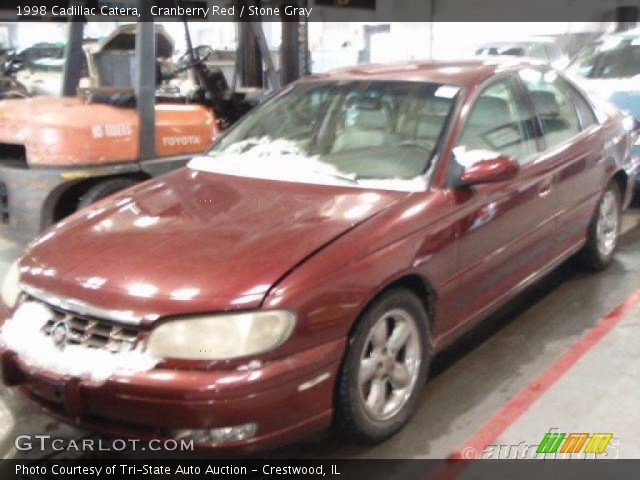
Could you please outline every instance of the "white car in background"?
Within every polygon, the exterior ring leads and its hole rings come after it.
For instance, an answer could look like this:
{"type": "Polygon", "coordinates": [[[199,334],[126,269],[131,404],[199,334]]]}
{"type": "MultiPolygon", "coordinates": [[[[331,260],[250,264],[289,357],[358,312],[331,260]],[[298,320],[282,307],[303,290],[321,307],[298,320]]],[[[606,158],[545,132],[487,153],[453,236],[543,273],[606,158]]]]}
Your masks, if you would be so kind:
{"type": "Polygon", "coordinates": [[[632,115],[633,119],[640,120],[640,28],[631,31],[607,35],[602,37],[585,47],[572,61],[565,71],[567,75],[592,96],[609,102],[632,115]]]}
{"type": "Polygon", "coordinates": [[[564,69],[569,62],[569,57],[559,48],[553,38],[540,38],[520,41],[498,42],[494,42],[477,45],[473,50],[473,56],[478,57],[510,56],[513,57],[534,59],[543,61],[558,69],[564,69]]]}
{"type": "Polygon", "coordinates": [[[57,96],[61,94],[64,63],[64,58],[43,58],[34,61],[27,67],[19,71],[16,75],[16,80],[22,84],[27,90],[30,96],[46,95],[49,96],[57,96]]]}
{"type": "MultiPolygon", "coordinates": [[[[132,54],[135,50],[135,40],[136,24],[118,26],[109,36],[99,41],[90,40],[83,43],[83,53],[79,88],[111,87],[119,88],[131,85],[135,76],[135,61],[132,54]]],[[[16,73],[16,80],[22,84],[31,96],[61,96],[65,57],[46,57],[31,61],[16,73]]],[[[156,48],[158,64],[159,84],[162,80],[162,76],[172,69],[171,57],[174,51],[174,44],[172,39],[162,26],[156,25],[156,48]]]]}

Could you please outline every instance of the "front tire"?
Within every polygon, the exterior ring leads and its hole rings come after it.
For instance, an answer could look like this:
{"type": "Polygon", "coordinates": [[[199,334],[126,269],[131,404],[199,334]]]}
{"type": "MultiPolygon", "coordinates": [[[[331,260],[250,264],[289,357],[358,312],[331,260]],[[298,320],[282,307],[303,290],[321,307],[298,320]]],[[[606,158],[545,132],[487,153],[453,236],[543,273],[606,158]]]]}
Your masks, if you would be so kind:
{"type": "Polygon", "coordinates": [[[351,336],[347,353],[338,381],[336,404],[336,415],[339,428],[353,441],[364,444],[378,443],[397,433],[408,421],[415,410],[419,394],[426,381],[430,359],[430,354],[427,313],[420,299],[412,292],[403,288],[395,288],[384,293],[374,301],[361,317],[351,336]]]}
{"type": "Polygon", "coordinates": [[[593,271],[600,271],[604,269],[612,262],[618,243],[622,220],[622,205],[620,189],[615,181],[610,181],[601,198],[588,230],[587,241],[579,255],[579,259],[584,267],[593,271]]]}
{"type": "Polygon", "coordinates": [[[139,182],[130,178],[119,177],[117,178],[112,178],[98,182],[89,188],[82,196],[77,206],[77,210],[80,210],[100,200],[132,186],[139,182]]]}

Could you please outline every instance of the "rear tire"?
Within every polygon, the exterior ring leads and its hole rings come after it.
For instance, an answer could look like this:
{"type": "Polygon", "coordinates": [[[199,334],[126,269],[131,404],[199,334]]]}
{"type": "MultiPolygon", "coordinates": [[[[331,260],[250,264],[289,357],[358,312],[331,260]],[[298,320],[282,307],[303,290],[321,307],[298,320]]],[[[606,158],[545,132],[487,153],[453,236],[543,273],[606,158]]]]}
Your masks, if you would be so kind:
{"type": "Polygon", "coordinates": [[[589,270],[600,271],[604,269],[612,262],[618,243],[622,220],[621,195],[619,187],[615,181],[611,181],[606,188],[599,202],[588,230],[587,242],[579,254],[578,258],[582,266],[589,270]]]}
{"type": "Polygon", "coordinates": [[[136,180],[128,178],[113,178],[104,180],[97,183],[90,187],[81,197],[77,207],[78,210],[82,209],[100,200],[138,183],[136,180]]]}
{"type": "Polygon", "coordinates": [[[403,288],[394,288],[380,295],[363,314],[352,333],[344,363],[337,382],[336,403],[336,417],[339,429],[350,439],[361,444],[379,443],[397,433],[408,421],[415,411],[420,392],[426,381],[430,359],[428,316],[420,299],[412,292],[403,288]]]}

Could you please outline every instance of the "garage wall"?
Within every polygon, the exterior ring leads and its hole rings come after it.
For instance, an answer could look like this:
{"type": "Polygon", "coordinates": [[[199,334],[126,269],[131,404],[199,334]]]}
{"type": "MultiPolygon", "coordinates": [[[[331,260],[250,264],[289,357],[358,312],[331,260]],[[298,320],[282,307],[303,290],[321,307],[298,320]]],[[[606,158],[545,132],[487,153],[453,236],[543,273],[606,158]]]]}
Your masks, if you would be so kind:
{"type": "Polygon", "coordinates": [[[372,35],[368,46],[365,40],[364,25],[384,25],[379,22],[333,22],[331,23],[311,23],[310,28],[310,44],[312,51],[312,72],[321,72],[334,68],[356,64],[361,50],[370,49],[369,56],[372,62],[383,62],[422,59],[440,59],[469,57],[475,45],[491,41],[518,40],[539,36],[547,36],[560,37],[558,42],[570,55],[575,53],[586,43],[605,32],[613,30],[614,22],[520,22],[516,23],[500,22],[477,22],[389,23],[389,33],[379,33],[372,35]]]}
{"type": "MultiPolygon", "coordinates": [[[[482,11],[469,12],[469,0],[437,0],[414,2],[394,2],[378,0],[376,12],[351,9],[349,14],[353,21],[348,23],[313,23],[310,28],[310,43],[312,47],[312,70],[317,72],[340,66],[352,65],[358,57],[357,51],[366,48],[362,25],[381,25],[380,19],[432,18],[433,22],[410,23],[385,22],[391,27],[389,33],[373,35],[370,44],[370,60],[380,62],[429,58],[441,59],[466,56],[475,44],[493,41],[521,39],[539,35],[561,37],[559,43],[570,55],[576,53],[582,46],[601,34],[614,29],[615,6],[625,5],[625,1],[607,2],[596,0],[537,0],[528,4],[506,0],[486,0],[492,7],[491,12],[500,11],[507,18],[521,16],[528,7],[533,16],[541,11],[551,12],[551,20],[562,18],[581,18],[581,22],[555,21],[539,22],[482,22],[482,11]],[[474,22],[461,22],[443,21],[465,17],[474,22]],[[585,12],[589,12],[589,18],[582,18],[585,12]]],[[[339,22],[344,16],[344,9],[325,8],[314,12],[326,22],[339,22]]],[[[486,13],[489,18],[494,13],[486,13]]]]}
{"type": "Polygon", "coordinates": [[[478,23],[460,22],[434,22],[433,27],[433,39],[431,51],[433,58],[446,58],[463,54],[470,55],[473,46],[484,42],[518,40],[538,36],[548,36],[553,37],[568,36],[560,46],[568,49],[570,53],[575,53],[577,43],[581,43],[592,36],[591,34],[599,35],[614,28],[614,22],[583,22],[579,23],[565,22],[482,22],[478,23]],[[572,37],[574,41],[570,41],[572,37]]]}

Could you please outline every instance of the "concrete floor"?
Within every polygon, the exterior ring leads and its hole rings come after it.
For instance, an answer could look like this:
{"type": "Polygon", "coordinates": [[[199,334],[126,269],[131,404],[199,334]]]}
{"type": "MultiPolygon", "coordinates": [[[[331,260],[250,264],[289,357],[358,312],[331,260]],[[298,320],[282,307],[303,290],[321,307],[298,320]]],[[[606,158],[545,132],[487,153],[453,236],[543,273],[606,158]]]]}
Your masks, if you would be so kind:
{"type": "MultiPolygon", "coordinates": [[[[573,344],[640,287],[640,211],[632,210],[625,214],[622,243],[614,264],[605,272],[593,274],[583,272],[570,261],[494,315],[435,360],[430,381],[422,396],[416,415],[403,431],[385,443],[374,447],[347,445],[335,436],[309,441],[270,455],[292,458],[445,458],[490,438],[493,445],[537,444],[552,427],[564,432],[613,432],[618,458],[640,458],[640,412],[635,404],[640,396],[640,349],[640,304],[627,308],[618,323],[597,343],[585,351],[578,361],[561,371],[562,360],[573,344]],[[556,379],[540,396],[539,384],[530,384],[541,377],[556,379]],[[529,394],[539,396],[528,405],[529,394]]],[[[13,391],[0,387],[0,455],[14,456],[13,439],[19,433],[44,434],[67,438],[85,437],[89,434],[51,419],[20,399],[13,391]]],[[[0,274],[4,271],[22,247],[0,240],[0,274]]]]}

